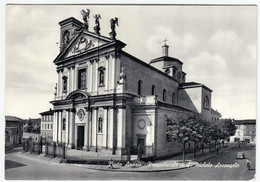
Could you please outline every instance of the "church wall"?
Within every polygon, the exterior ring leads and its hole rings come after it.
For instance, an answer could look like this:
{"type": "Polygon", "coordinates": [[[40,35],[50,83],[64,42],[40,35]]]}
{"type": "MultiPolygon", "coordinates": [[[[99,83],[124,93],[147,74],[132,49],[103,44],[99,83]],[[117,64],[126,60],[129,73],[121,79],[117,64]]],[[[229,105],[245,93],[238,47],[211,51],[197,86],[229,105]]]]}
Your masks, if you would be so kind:
{"type": "Polygon", "coordinates": [[[134,109],[132,119],[133,117],[132,126],[132,148],[133,150],[137,150],[137,142],[139,137],[144,137],[145,139],[145,144],[146,148],[145,149],[147,158],[149,156],[153,156],[154,154],[154,148],[155,142],[154,144],[155,118],[155,109],[148,109],[150,110],[144,109],[134,109]]]}
{"type": "Polygon", "coordinates": [[[198,113],[201,113],[202,105],[201,99],[202,97],[202,88],[200,87],[196,87],[194,88],[180,89],[179,92],[179,97],[178,104],[183,107],[191,110],[198,113]]]}
{"type": "Polygon", "coordinates": [[[163,70],[164,65],[163,61],[157,61],[159,62],[154,62],[150,64],[152,66],[158,69],[158,70],[162,70],[160,71],[164,72],[164,68],[163,70]]]}
{"type": "Polygon", "coordinates": [[[176,109],[159,108],[158,110],[158,114],[157,127],[156,126],[157,133],[155,137],[157,146],[155,146],[156,150],[156,156],[154,157],[159,157],[176,154],[182,152],[182,145],[174,141],[167,141],[166,138],[166,131],[167,125],[166,118],[173,120],[175,120],[179,117],[183,117],[192,112],[176,109]]]}
{"type": "Polygon", "coordinates": [[[201,113],[202,117],[209,121],[212,119],[211,116],[211,92],[208,90],[204,88],[202,88],[202,92],[201,103],[202,108],[201,106],[201,113]],[[207,108],[207,109],[203,107],[203,104],[204,98],[206,95],[209,99],[209,108],[207,108]]]}
{"type": "Polygon", "coordinates": [[[155,94],[158,95],[158,100],[162,101],[163,95],[163,89],[166,89],[166,93],[167,95],[166,99],[167,103],[171,103],[172,99],[172,94],[174,91],[176,96],[177,95],[178,89],[178,83],[172,79],[167,77],[166,75],[159,73],[144,65],[123,55],[121,57],[121,68],[124,67],[126,68],[126,92],[130,93],[135,94],[137,95],[138,91],[138,79],[142,80],[143,86],[143,92],[142,96],[146,96],[151,95],[152,90],[152,86],[154,83],[155,87],[155,94]]]}

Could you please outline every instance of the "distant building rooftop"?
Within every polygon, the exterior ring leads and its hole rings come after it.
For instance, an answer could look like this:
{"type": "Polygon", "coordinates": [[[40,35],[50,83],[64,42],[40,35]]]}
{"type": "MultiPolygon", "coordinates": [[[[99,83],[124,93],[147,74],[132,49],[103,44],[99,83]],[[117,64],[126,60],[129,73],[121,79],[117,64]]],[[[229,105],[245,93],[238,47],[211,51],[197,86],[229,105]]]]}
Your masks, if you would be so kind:
{"type": "Polygon", "coordinates": [[[51,109],[48,111],[46,111],[39,114],[43,116],[44,115],[53,115],[53,111],[51,109]]]}
{"type": "Polygon", "coordinates": [[[5,116],[5,120],[8,121],[17,121],[22,122],[23,120],[22,119],[15,116],[7,116],[9,115],[5,116]]]}
{"type": "Polygon", "coordinates": [[[203,84],[195,82],[186,82],[184,83],[180,83],[180,89],[194,88],[197,87],[203,87],[211,92],[212,92],[212,90],[203,84]]]}
{"type": "Polygon", "coordinates": [[[25,123],[28,123],[30,121],[33,123],[40,123],[41,121],[41,119],[40,118],[36,118],[34,119],[30,118],[28,119],[23,119],[24,124],[25,123]]]}
{"type": "Polygon", "coordinates": [[[256,124],[256,120],[254,119],[247,119],[245,120],[235,120],[233,121],[235,125],[239,125],[250,124],[256,124]]]}

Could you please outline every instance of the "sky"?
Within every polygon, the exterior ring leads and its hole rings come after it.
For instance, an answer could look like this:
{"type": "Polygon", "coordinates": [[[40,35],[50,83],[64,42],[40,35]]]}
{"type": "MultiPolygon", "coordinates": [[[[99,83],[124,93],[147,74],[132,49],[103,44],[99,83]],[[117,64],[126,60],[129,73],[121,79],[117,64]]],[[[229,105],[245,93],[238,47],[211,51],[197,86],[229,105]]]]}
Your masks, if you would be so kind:
{"type": "Polygon", "coordinates": [[[166,37],[169,48],[169,56],[180,59],[183,63],[183,71],[187,73],[186,80],[202,83],[213,90],[212,97],[212,108],[219,111],[223,118],[246,119],[256,119],[256,76],[257,62],[256,55],[257,25],[257,10],[255,6],[193,6],[153,5],[149,6],[133,5],[105,5],[7,5],[6,10],[6,31],[5,74],[5,115],[14,115],[21,118],[35,118],[40,117],[39,113],[53,107],[49,102],[54,99],[54,88],[58,78],[53,61],[59,52],[59,41],[60,27],[57,23],[72,16],[83,22],[80,10],[90,8],[91,14],[89,30],[93,31],[94,21],[93,14],[101,14],[101,34],[107,37],[110,31],[110,18],[119,17],[119,25],[116,29],[117,33],[117,38],[127,44],[124,50],[147,63],[151,60],[162,55],[163,41],[166,37]]]}

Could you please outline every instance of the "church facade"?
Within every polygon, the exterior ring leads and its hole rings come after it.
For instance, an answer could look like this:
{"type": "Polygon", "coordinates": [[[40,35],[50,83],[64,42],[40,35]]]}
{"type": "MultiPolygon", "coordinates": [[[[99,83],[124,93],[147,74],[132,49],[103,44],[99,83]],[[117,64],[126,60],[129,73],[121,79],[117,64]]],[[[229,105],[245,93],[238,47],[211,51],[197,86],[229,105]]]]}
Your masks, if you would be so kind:
{"type": "Polygon", "coordinates": [[[139,155],[142,157],[159,157],[173,154],[181,151],[181,145],[173,141],[170,141],[166,134],[167,127],[170,123],[169,121],[190,113],[200,113],[206,120],[211,120],[211,94],[212,90],[202,84],[194,82],[186,82],[186,74],[182,69],[183,64],[179,59],[167,56],[169,47],[165,44],[162,48],[163,53],[161,57],[152,60],[148,64],[122,50],[127,45],[121,41],[116,39],[116,33],[115,28],[117,24],[117,18],[111,20],[111,31],[109,37],[104,36],[99,33],[100,28],[99,21],[100,16],[95,15],[96,25],[93,32],[89,31],[88,23],[89,12],[83,11],[83,17],[84,23],[72,17],[59,22],[60,28],[60,52],[54,61],[57,71],[57,81],[55,94],[55,98],[51,102],[53,106],[53,142],[65,143],[68,149],[75,150],[83,150],[93,152],[100,152],[104,150],[112,155],[139,155]]]}

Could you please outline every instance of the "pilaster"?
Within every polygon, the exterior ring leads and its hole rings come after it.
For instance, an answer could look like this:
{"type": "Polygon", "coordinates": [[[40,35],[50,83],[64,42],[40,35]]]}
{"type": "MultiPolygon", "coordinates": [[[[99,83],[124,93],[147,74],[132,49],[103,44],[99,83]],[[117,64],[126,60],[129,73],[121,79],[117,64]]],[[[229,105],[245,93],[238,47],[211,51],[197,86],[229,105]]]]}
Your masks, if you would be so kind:
{"type": "Polygon", "coordinates": [[[125,144],[126,132],[125,134],[126,130],[126,107],[124,106],[120,106],[118,107],[117,124],[117,150],[124,149],[125,149],[125,144]]]}
{"type": "Polygon", "coordinates": [[[90,59],[90,64],[89,79],[89,86],[90,84],[89,91],[92,92],[93,92],[93,78],[94,80],[93,73],[93,62],[95,61],[91,60],[90,59]]]}
{"type": "Polygon", "coordinates": [[[110,73],[109,66],[109,58],[110,56],[109,55],[104,57],[106,58],[105,62],[106,67],[105,76],[105,91],[108,91],[109,89],[109,71],[110,73]]]}

